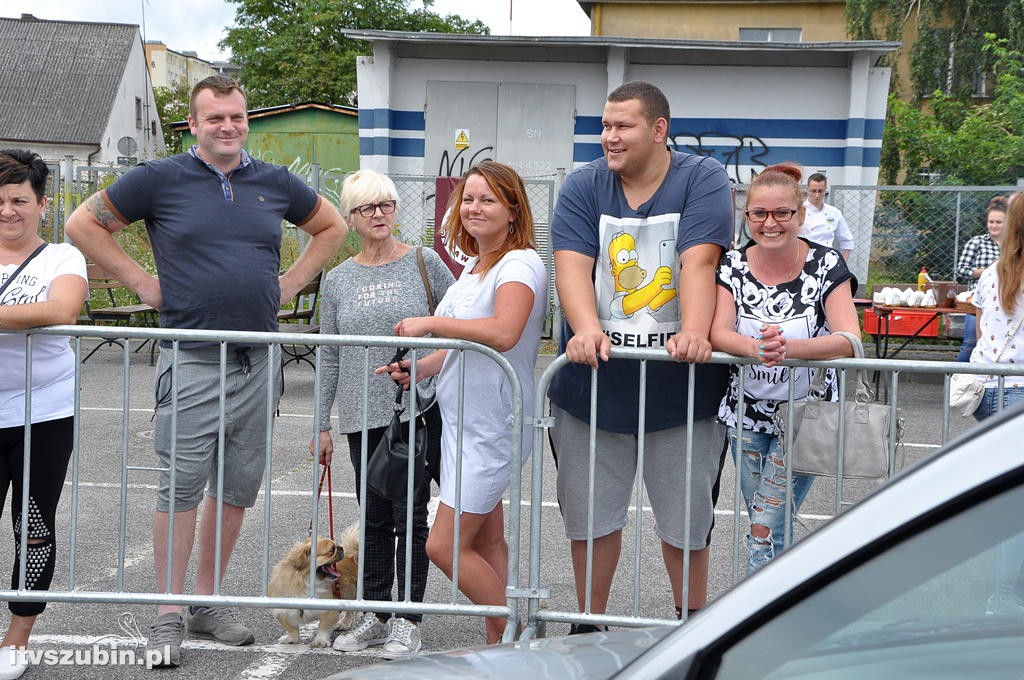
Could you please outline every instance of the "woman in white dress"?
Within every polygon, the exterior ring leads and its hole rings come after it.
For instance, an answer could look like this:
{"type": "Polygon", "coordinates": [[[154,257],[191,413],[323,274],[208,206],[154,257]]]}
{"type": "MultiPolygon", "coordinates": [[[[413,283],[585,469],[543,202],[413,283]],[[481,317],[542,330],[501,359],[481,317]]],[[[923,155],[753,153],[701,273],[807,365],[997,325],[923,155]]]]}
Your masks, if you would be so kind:
{"type": "MultiPolygon", "coordinates": [[[[523,391],[523,419],[533,412],[533,377],[543,320],[547,286],[546,270],[535,248],[532,216],[522,179],[511,167],[487,160],[469,170],[453,193],[452,209],[445,225],[449,246],[472,256],[456,283],[450,287],[433,316],[406,318],[394,327],[398,336],[436,336],[480,342],[502,352],[514,367],[523,391]]],[[[461,489],[456,489],[460,389],[459,352],[440,350],[418,360],[417,379],[424,379],[438,373],[437,397],[441,408],[443,425],[440,505],[427,542],[427,552],[432,562],[452,579],[454,559],[455,506],[461,507],[458,587],[476,605],[503,605],[506,601],[508,555],[501,498],[509,485],[514,465],[522,465],[529,456],[532,439],[524,426],[521,451],[512,451],[512,392],[505,374],[493,361],[474,352],[464,352],[465,370],[461,489]]],[[[487,643],[501,640],[506,619],[493,616],[486,621],[487,643]]],[[[408,361],[377,369],[390,371],[394,380],[408,382],[408,361]]]]}

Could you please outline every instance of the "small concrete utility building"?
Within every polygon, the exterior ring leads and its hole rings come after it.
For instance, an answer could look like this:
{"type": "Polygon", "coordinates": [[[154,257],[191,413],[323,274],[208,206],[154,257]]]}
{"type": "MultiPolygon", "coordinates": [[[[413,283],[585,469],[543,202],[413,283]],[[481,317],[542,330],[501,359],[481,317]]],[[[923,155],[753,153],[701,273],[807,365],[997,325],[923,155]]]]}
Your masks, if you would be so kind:
{"type": "Polygon", "coordinates": [[[487,157],[511,164],[527,177],[552,177],[560,167],[567,171],[600,156],[601,114],[607,93],[623,82],[646,79],[664,89],[672,108],[671,143],[679,149],[719,158],[735,181],[746,184],[761,167],[780,161],[797,161],[810,171],[825,171],[835,184],[871,184],[876,183],[890,72],[876,64],[899,43],[874,41],[860,42],[782,43],[607,37],[515,37],[348,30],[347,37],[372,42],[374,55],[357,60],[361,165],[396,174],[458,175],[475,162],[487,157]]]}

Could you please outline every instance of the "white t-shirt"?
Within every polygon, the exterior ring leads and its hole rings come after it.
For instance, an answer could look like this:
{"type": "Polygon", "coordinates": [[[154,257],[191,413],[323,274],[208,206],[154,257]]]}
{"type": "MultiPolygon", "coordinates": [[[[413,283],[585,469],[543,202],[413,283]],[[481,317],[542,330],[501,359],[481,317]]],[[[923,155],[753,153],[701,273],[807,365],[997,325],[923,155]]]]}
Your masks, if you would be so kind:
{"type": "MultiPolygon", "coordinates": [[[[1006,342],[1008,334],[1020,316],[1024,313],[1024,295],[1018,294],[1015,309],[1015,316],[1007,315],[999,300],[999,284],[997,271],[995,265],[985,269],[978,281],[972,302],[978,309],[978,323],[981,331],[970,361],[979,364],[995,364],[997,355],[999,364],[1024,364],[1024,323],[1020,324],[1010,342],[1006,342]]],[[[1024,387],[1024,376],[1016,377],[1007,376],[1004,383],[1006,387],[1024,387]]],[[[997,388],[998,378],[992,377],[986,383],[986,388],[997,388]]]]}
{"type": "Polygon", "coordinates": [[[804,204],[806,210],[805,217],[801,232],[801,236],[816,243],[830,247],[836,247],[839,251],[853,250],[854,244],[852,233],[840,210],[830,204],[823,204],[823,208],[819,210],[806,200],[804,204]],[[838,245],[834,246],[835,239],[838,238],[838,245]]]}
{"type": "MultiPolygon", "coordinates": [[[[463,352],[465,364],[461,510],[482,515],[491,511],[500,500],[511,479],[513,459],[511,444],[513,419],[511,389],[504,372],[490,358],[476,352],[463,352]]],[[[532,449],[532,429],[526,425],[533,413],[534,395],[534,374],[546,303],[547,272],[541,259],[535,250],[516,250],[506,254],[483,276],[470,273],[477,262],[475,258],[468,262],[459,278],[448,290],[436,309],[436,315],[464,319],[485,318],[493,315],[496,292],[503,284],[514,282],[526,284],[534,293],[533,305],[517,345],[503,353],[514,368],[523,390],[523,434],[520,464],[525,463],[532,449]]],[[[450,507],[455,507],[455,482],[459,416],[459,352],[449,350],[438,379],[437,397],[443,419],[441,486],[441,500],[450,507]]]]}
{"type": "MultiPolygon", "coordinates": [[[[72,416],[74,404],[74,356],[66,336],[34,335],[32,339],[31,414],[33,424],[72,416]]],[[[47,301],[52,280],[63,275],[75,275],[87,280],[85,259],[77,249],[69,244],[50,244],[32,260],[0,297],[0,305],[6,306],[47,301]]],[[[25,426],[25,386],[26,336],[21,333],[0,333],[0,428],[25,426]]],[[[0,266],[0,285],[6,282],[19,265],[0,266]]]]}

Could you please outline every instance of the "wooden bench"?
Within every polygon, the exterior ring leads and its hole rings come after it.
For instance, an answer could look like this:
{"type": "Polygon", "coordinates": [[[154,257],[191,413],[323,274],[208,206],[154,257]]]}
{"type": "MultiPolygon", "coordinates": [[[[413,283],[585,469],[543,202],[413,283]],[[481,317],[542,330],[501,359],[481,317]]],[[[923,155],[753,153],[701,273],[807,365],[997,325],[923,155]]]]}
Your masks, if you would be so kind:
{"type": "MultiPolygon", "coordinates": [[[[147,304],[139,302],[123,305],[118,304],[115,290],[129,290],[99,265],[90,262],[87,266],[87,275],[90,295],[78,320],[79,324],[97,325],[101,322],[108,322],[118,325],[131,326],[136,319],[141,320],[141,326],[156,326],[157,310],[147,304]],[[92,291],[105,291],[99,295],[110,305],[103,307],[94,307],[92,303],[92,291]]],[[[108,345],[124,346],[120,339],[105,339],[88,353],[82,360],[83,365],[100,347],[108,345]]],[[[155,344],[145,340],[135,351],[151,343],[150,356],[150,365],[154,363],[155,344]]],[[[132,297],[138,298],[131,292],[132,297]]]]}
{"type": "MultiPolygon", "coordinates": [[[[294,297],[292,307],[288,309],[283,309],[278,312],[277,318],[280,332],[289,333],[318,334],[320,327],[315,323],[319,294],[322,281],[324,275],[322,270],[317,277],[305,285],[294,297]]],[[[315,346],[305,345],[281,345],[282,353],[288,357],[282,364],[284,366],[293,363],[304,362],[315,369],[314,361],[310,357],[315,354],[315,346]]]]}

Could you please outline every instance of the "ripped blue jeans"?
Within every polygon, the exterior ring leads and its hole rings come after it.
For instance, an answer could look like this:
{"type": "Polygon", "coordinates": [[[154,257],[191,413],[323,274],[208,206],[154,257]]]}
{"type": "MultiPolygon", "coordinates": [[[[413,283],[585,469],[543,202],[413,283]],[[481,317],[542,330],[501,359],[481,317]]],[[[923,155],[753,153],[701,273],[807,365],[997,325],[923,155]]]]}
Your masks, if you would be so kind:
{"type": "MultiPolygon", "coordinates": [[[[786,478],[785,462],[781,454],[781,440],[777,435],[743,430],[742,435],[742,446],[737,446],[737,430],[729,426],[728,435],[737,471],[738,482],[746,505],[751,525],[761,525],[768,528],[768,537],[760,538],[748,533],[746,540],[748,551],[748,575],[763,567],[784,549],[786,478]]],[[[810,475],[792,474],[792,504],[794,516],[809,493],[814,477],[810,475]]]]}

